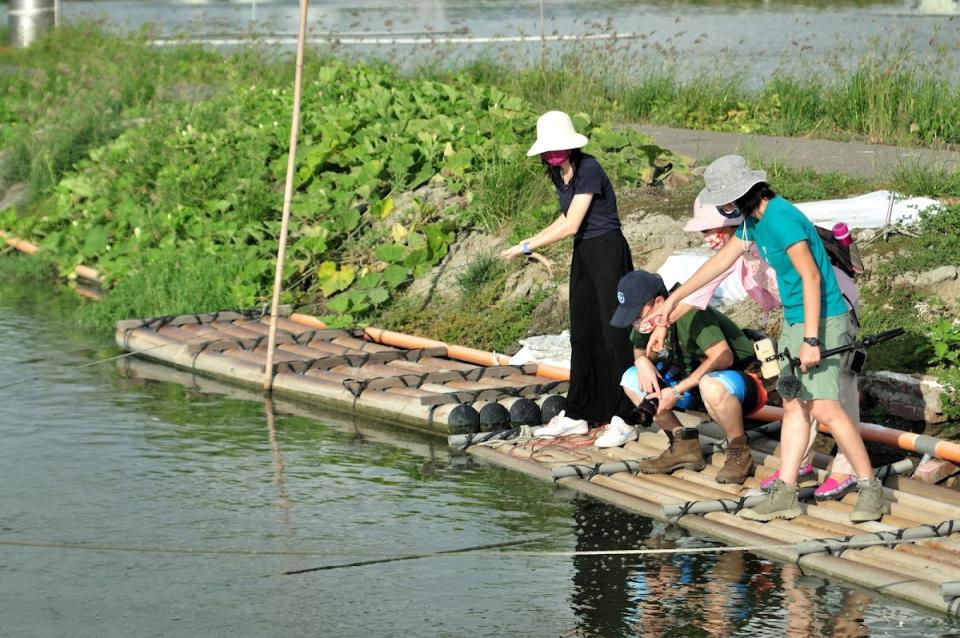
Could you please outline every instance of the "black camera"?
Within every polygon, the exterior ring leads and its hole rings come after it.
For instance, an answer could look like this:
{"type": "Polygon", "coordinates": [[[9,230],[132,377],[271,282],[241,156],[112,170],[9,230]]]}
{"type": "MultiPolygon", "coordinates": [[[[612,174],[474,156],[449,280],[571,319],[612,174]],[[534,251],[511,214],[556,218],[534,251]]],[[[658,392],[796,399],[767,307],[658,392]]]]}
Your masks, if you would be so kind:
{"type": "Polygon", "coordinates": [[[655,397],[650,397],[643,400],[631,411],[626,420],[629,425],[639,425],[645,427],[649,426],[657,412],[659,405],[659,400],[655,397]]]}

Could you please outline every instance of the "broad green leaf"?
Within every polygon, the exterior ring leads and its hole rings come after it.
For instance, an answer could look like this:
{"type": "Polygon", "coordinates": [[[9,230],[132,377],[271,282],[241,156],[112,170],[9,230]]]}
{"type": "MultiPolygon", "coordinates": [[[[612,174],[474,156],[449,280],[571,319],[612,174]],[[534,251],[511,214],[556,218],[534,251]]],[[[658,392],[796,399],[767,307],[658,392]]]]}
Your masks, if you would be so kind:
{"type": "Polygon", "coordinates": [[[404,257],[406,253],[405,247],[394,243],[395,244],[385,244],[378,247],[374,253],[377,258],[384,261],[396,263],[401,261],[404,257]]]}
{"type": "Polygon", "coordinates": [[[397,287],[407,281],[409,272],[407,268],[397,265],[389,265],[383,272],[383,278],[386,283],[393,287],[397,287]]]}
{"type": "Polygon", "coordinates": [[[328,298],[335,293],[346,289],[353,283],[355,276],[355,270],[352,266],[344,265],[338,270],[331,272],[325,276],[321,277],[318,271],[318,281],[320,284],[322,293],[328,298]]]}
{"type": "Polygon", "coordinates": [[[369,290],[368,295],[370,302],[374,305],[378,305],[384,302],[389,298],[389,294],[387,290],[381,287],[380,287],[369,290]]]}
{"type": "Polygon", "coordinates": [[[86,257],[91,257],[96,256],[102,253],[106,250],[108,243],[108,237],[106,231],[103,226],[97,225],[89,229],[86,233],[82,250],[82,254],[86,257]]]}
{"type": "Polygon", "coordinates": [[[340,294],[328,300],[326,304],[328,309],[341,314],[347,311],[350,305],[350,297],[346,294],[340,294]]]}
{"type": "Polygon", "coordinates": [[[376,287],[383,281],[384,277],[383,273],[375,272],[369,272],[362,276],[358,281],[358,286],[363,289],[370,289],[376,287]]]}

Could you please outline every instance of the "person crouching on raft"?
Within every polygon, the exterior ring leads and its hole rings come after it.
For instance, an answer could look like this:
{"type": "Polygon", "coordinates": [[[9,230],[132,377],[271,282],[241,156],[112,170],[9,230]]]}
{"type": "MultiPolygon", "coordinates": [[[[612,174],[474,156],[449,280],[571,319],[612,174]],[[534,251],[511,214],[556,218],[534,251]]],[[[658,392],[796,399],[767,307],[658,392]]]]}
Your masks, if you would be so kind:
{"type": "MultiPolygon", "coordinates": [[[[613,326],[634,326],[629,338],[634,346],[636,364],[624,373],[621,383],[634,404],[640,404],[648,397],[659,397],[653,421],[668,435],[669,446],[660,456],[639,461],[638,467],[642,473],[669,473],[679,469],[702,470],[705,466],[696,428],[684,428],[672,409],[697,390],[709,414],[724,430],[728,444],[725,463],[715,477],[719,483],[742,483],[755,469],[750,448],[743,430],[743,416],[751,414],[765,405],[767,396],[760,378],[745,371],[756,359],[752,344],[735,323],[718,311],[709,307],[687,313],[672,326],[667,351],[670,370],[678,377],[675,384],[667,387],[659,380],[662,376],[646,347],[650,335],[642,333],[641,317],[663,303],[668,294],[660,275],[636,270],[624,276],[617,285],[620,305],[610,321],[613,326]]],[[[612,447],[636,438],[636,431],[615,416],[609,430],[619,426],[624,433],[619,437],[605,435],[596,440],[596,447],[612,447]]]]}
{"type": "MultiPolygon", "coordinates": [[[[797,479],[801,460],[808,442],[810,416],[816,418],[827,427],[856,472],[859,497],[849,519],[854,522],[879,520],[885,510],[882,483],[875,478],[864,444],[855,426],[839,402],[841,359],[837,355],[821,360],[821,347],[830,348],[849,343],[849,315],[825,249],[812,223],[795,207],[772,190],[763,171],[752,171],[742,157],[730,154],[710,163],[704,174],[705,187],[699,195],[702,204],[715,205],[722,214],[743,214],[744,222],[726,244],[644,320],[656,324],[666,324],[678,302],[724,273],[755,241],[763,258],[774,269],[784,310],[785,325],[778,343],[779,351],[786,349],[800,360],[800,396],[783,399],[780,475],[756,507],[742,510],[740,515],[752,520],[766,521],[778,518],[792,518],[802,514],[797,497],[797,479]]],[[[792,373],[789,362],[781,360],[781,378],[792,373]]]]}
{"type": "MultiPolygon", "coordinates": [[[[781,304],[775,272],[760,256],[756,244],[751,244],[750,249],[741,253],[733,265],[712,281],[680,302],[669,318],[670,323],[674,323],[688,312],[706,308],[715,291],[729,275],[736,278],[750,297],[759,305],[765,316],[781,304]]],[[[740,215],[721,214],[716,207],[703,205],[698,196],[693,203],[693,216],[682,229],[691,232],[700,232],[710,249],[721,250],[743,221],[740,215]]],[[[830,476],[814,490],[816,500],[839,499],[856,484],[853,468],[841,450],[832,462],[830,476]]],[[[859,397],[856,374],[843,367],[840,372],[840,403],[854,424],[860,421],[859,397]]],[[[854,280],[841,269],[832,264],[832,269],[853,320],[848,323],[851,341],[856,340],[857,308],[860,295],[854,280]]],[[[800,481],[813,478],[815,474],[811,461],[811,454],[818,427],[818,421],[813,417],[810,422],[810,434],[798,475],[800,481]]],[[[647,352],[663,350],[667,327],[656,327],[651,335],[647,352]]],[[[760,482],[760,488],[767,489],[780,477],[780,471],[776,470],[760,482]]]]}
{"type": "Polygon", "coordinates": [[[552,111],[544,114],[537,120],[537,139],[526,155],[539,155],[556,190],[561,212],[555,220],[536,234],[501,252],[503,258],[512,259],[568,237],[574,236],[569,285],[571,370],[565,409],[546,425],[534,431],[536,436],[555,436],[587,433],[589,423],[608,424],[614,414],[628,414],[632,406],[619,385],[620,374],[632,364],[632,356],[627,331],[610,326],[609,321],[616,307],[616,285],[621,276],[633,270],[630,249],[621,231],[616,197],[610,180],[596,159],[580,150],[589,140],[577,131],[567,113],[552,111]]]}

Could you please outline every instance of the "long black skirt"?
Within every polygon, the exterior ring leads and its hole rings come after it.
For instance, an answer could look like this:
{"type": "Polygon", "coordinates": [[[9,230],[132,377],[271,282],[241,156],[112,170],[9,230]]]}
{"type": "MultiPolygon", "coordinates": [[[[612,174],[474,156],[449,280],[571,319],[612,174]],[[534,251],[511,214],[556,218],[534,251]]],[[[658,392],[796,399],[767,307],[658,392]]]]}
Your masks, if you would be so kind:
{"type": "Polygon", "coordinates": [[[634,270],[629,247],[622,233],[618,230],[597,237],[575,241],[571,265],[569,288],[570,307],[571,363],[570,385],[567,397],[566,412],[568,417],[603,423],[608,422],[613,415],[625,416],[634,408],[619,384],[623,372],[633,364],[633,350],[629,338],[630,329],[613,328],[609,322],[617,306],[617,283],[623,275],[634,270]]]}

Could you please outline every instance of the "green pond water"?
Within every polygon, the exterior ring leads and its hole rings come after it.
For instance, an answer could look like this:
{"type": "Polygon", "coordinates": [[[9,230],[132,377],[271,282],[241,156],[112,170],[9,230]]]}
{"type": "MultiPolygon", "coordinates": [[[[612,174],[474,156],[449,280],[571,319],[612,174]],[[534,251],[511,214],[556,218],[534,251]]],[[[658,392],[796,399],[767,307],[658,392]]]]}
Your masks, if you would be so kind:
{"type": "Polygon", "coordinates": [[[44,285],[0,280],[0,636],[671,636],[885,636],[934,638],[960,635],[960,629],[941,617],[868,592],[853,589],[747,554],[610,557],[528,556],[522,550],[581,550],[702,546],[713,543],[506,471],[447,456],[445,442],[302,404],[266,401],[257,393],[133,359],[80,367],[117,354],[110,336],[77,330],[74,318],[80,300],[44,285]],[[401,555],[505,544],[493,553],[396,560],[401,555]],[[316,567],[334,568],[285,576],[286,572],[316,567]]]}

